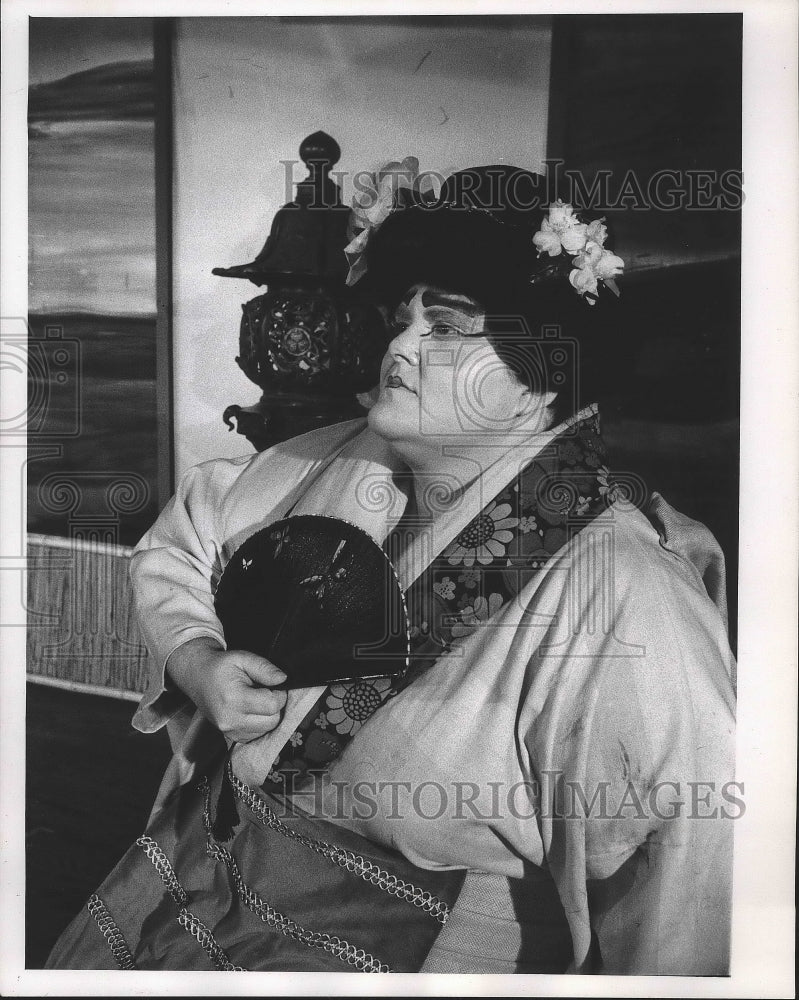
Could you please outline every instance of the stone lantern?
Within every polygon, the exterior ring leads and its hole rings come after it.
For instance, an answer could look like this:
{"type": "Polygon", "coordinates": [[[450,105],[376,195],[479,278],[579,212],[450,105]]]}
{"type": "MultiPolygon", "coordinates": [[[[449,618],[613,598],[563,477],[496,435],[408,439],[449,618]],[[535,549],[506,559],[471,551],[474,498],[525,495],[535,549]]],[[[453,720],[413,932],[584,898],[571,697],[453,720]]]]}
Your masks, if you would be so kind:
{"type": "Polygon", "coordinates": [[[244,303],[240,330],[238,366],[263,392],[260,401],[253,406],[229,405],[222,415],[226,425],[244,435],[258,451],[296,434],[366,413],[355,396],[378,383],[380,361],[390,338],[378,307],[362,300],[345,283],[348,266],[343,251],[348,242],[349,208],[342,204],[340,189],[328,174],[341,155],[335,139],[320,131],[308,136],[301,144],[299,154],[309,173],[297,186],[295,199],[277,211],[266,243],[252,262],[228,268],[213,268],[214,275],[247,279],[257,286],[266,286],[266,292],[244,303]]]}

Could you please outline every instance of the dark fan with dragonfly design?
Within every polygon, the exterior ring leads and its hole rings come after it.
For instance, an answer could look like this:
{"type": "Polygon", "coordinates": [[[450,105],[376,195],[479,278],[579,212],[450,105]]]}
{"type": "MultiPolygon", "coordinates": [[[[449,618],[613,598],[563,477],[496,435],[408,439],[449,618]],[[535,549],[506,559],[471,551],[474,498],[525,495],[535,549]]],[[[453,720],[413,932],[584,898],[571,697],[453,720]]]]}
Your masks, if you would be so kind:
{"type": "Polygon", "coordinates": [[[383,549],[369,534],[347,521],[327,516],[301,515],[283,519],[256,532],[237,549],[223,571],[215,593],[215,609],[223,628],[228,649],[244,649],[267,658],[287,674],[286,687],[295,688],[377,676],[401,677],[409,667],[410,629],[404,596],[394,568],[383,549]]]}

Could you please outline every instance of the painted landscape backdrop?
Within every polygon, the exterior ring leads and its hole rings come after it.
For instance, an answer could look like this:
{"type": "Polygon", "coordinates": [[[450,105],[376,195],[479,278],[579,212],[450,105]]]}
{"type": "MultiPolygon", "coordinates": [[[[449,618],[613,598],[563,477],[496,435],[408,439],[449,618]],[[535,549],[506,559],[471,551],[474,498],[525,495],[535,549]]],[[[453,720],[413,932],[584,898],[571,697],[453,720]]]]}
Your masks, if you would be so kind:
{"type": "Polygon", "coordinates": [[[154,91],[152,21],[145,18],[32,18],[30,24],[29,153],[29,314],[31,357],[28,530],[65,536],[93,534],[126,544],[134,543],[156,516],[155,243],[154,91]]]}

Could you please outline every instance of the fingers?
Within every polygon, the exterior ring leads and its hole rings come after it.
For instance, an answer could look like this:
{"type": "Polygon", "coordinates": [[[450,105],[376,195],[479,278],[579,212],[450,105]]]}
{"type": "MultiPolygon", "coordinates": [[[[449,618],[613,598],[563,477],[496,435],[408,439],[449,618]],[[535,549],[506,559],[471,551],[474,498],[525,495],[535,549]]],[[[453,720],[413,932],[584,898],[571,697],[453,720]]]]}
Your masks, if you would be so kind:
{"type": "Polygon", "coordinates": [[[247,687],[238,692],[235,706],[231,706],[220,721],[220,727],[226,736],[240,742],[248,742],[274,730],[280,722],[287,698],[287,692],[283,690],[247,687]]]}
{"type": "Polygon", "coordinates": [[[283,683],[287,678],[286,674],[276,666],[266,659],[250,653],[237,653],[237,664],[255,683],[269,687],[283,683]]]}
{"type": "Polygon", "coordinates": [[[286,674],[264,658],[245,651],[231,651],[218,654],[213,669],[204,673],[207,682],[198,694],[200,701],[195,702],[202,713],[229,739],[238,742],[248,742],[273,730],[279,723],[287,698],[287,691],[273,687],[286,679],[286,674]]]}
{"type": "Polygon", "coordinates": [[[287,692],[283,690],[276,690],[268,688],[250,688],[242,693],[240,706],[242,714],[268,716],[279,714],[285,706],[287,699],[287,692]]]}

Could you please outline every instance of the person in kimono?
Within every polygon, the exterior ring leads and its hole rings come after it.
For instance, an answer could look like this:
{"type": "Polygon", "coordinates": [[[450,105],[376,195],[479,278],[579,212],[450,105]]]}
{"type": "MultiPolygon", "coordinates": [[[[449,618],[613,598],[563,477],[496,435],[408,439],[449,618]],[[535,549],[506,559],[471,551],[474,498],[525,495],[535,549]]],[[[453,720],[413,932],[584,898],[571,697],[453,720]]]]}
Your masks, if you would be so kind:
{"type": "Polygon", "coordinates": [[[174,497],[136,549],[131,568],[140,621],[155,671],[133,722],[144,733],[167,725],[175,752],[146,830],[64,934],[50,958],[50,968],[121,968],[724,975],[728,972],[733,820],[743,811],[734,773],[734,661],[727,641],[723,559],[711,534],[636,481],[612,474],[590,392],[592,322],[614,299],[623,262],[606,247],[607,228],[544,196],[541,177],[496,165],[453,174],[437,197],[425,198],[405,176],[388,191],[379,174],[372,205],[355,213],[350,276],[386,307],[393,335],[367,417],[314,431],[253,456],[204,463],[184,474],[174,497]],[[367,532],[388,556],[407,600],[412,650],[407,674],[285,689],[286,674],[263,656],[227,647],[213,597],[221,574],[242,543],[267,526],[300,514],[336,517],[367,532]]]}

